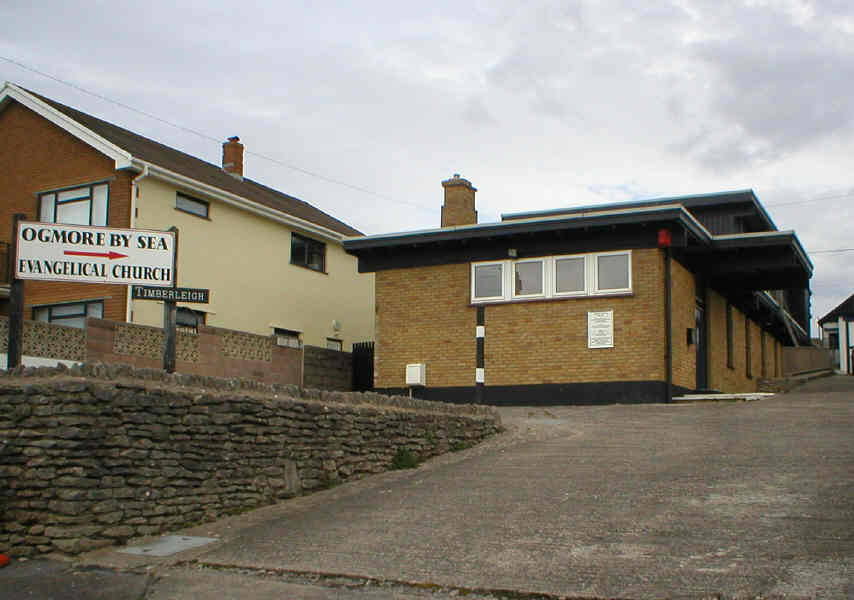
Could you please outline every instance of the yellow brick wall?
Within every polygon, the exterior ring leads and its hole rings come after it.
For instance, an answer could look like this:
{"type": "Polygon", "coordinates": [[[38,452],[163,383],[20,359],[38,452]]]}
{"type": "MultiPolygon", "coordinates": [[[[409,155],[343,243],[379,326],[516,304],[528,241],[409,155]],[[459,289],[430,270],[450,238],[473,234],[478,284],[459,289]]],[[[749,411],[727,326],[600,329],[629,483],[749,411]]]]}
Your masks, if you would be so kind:
{"type": "Polygon", "coordinates": [[[375,387],[405,387],[405,365],[409,363],[427,363],[427,386],[434,387],[473,385],[476,353],[475,328],[476,324],[476,308],[469,306],[469,264],[380,271],[376,273],[376,314],[375,387]]]}
{"type": "MultiPolygon", "coordinates": [[[[632,251],[633,295],[620,297],[578,298],[485,305],[485,363],[486,385],[515,385],[572,382],[664,380],[664,351],[663,254],[657,249],[632,251]],[[587,346],[587,311],[614,311],[614,348],[590,350],[587,346]]],[[[405,364],[415,362],[426,362],[428,387],[474,386],[476,306],[470,306],[470,264],[460,264],[381,271],[376,274],[377,344],[375,362],[375,385],[380,388],[405,386],[405,364]]]]}
{"type": "MultiPolygon", "coordinates": [[[[756,321],[750,320],[751,352],[751,377],[747,377],[746,353],[745,314],[733,306],[733,367],[727,367],[726,335],[726,299],[712,289],[708,295],[707,317],[708,321],[709,355],[709,387],[727,393],[753,392],[757,391],[757,382],[762,376],[761,329],[756,321]]],[[[769,333],[766,333],[765,373],[767,377],[779,376],[782,348],[781,343],[769,333]]]]}
{"type": "Polygon", "coordinates": [[[688,344],[686,330],[696,326],[696,287],[694,275],[674,259],[671,263],[672,295],[672,345],[673,367],[673,384],[691,389],[696,388],[696,368],[697,348],[695,344],[688,344]]]}

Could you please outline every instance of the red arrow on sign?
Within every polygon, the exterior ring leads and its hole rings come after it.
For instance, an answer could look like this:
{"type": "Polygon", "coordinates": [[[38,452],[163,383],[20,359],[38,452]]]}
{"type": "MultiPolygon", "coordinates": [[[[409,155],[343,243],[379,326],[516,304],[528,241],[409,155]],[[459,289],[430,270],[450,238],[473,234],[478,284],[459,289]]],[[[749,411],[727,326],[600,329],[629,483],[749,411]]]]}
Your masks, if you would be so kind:
{"type": "Polygon", "coordinates": [[[127,257],[127,255],[111,251],[105,253],[95,252],[73,251],[64,251],[64,255],[83,256],[103,258],[107,258],[111,260],[119,258],[123,258],[127,257]]]}

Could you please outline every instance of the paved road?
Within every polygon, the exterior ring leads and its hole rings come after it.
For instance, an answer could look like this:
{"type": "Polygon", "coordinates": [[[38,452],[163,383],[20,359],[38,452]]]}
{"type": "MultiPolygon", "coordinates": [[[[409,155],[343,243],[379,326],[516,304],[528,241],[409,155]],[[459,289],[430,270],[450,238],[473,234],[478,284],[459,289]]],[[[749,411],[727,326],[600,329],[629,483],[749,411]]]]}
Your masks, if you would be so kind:
{"type": "Polygon", "coordinates": [[[854,598],[854,378],[834,377],[811,382],[796,392],[755,402],[501,409],[511,432],[467,451],[442,457],[411,471],[389,473],[185,532],[220,538],[215,545],[184,553],[159,564],[109,551],[91,555],[83,562],[117,569],[157,567],[144,575],[147,599],[220,598],[352,598],[370,600],[429,597],[512,597],[505,590],[539,593],[545,598],[561,596],[634,598],[732,596],[854,598]]]}

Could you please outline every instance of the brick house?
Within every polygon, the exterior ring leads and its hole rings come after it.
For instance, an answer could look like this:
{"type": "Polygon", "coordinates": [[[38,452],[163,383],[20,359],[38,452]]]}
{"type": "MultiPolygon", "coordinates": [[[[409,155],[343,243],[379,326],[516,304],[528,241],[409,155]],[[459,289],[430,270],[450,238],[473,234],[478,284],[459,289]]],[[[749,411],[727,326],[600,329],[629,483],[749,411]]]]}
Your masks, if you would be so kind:
{"type": "Polygon", "coordinates": [[[391,392],[407,389],[407,371],[424,385],[413,390],[418,397],[455,402],[483,402],[491,404],[573,404],[668,401],[672,395],[698,390],[730,392],[756,391],[758,378],[781,374],[781,346],[808,344],[811,263],[793,231],[779,231],[751,190],[501,216],[499,223],[477,224],[474,186],[457,175],[442,183],[446,193],[440,229],[346,239],[344,249],[358,257],[360,271],[376,273],[375,388],[391,392]]]}
{"type": "MultiPolygon", "coordinates": [[[[214,165],[7,82],[0,90],[0,188],[4,196],[0,219],[0,247],[7,253],[14,213],[24,213],[27,219],[112,227],[165,230],[174,225],[181,231],[178,258],[179,287],[210,288],[210,304],[178,303],[178,323],[190,327],[209,325],[276,337],[286,346],[311,345],[349,351],[353,342],[373,339],[373,274],[358,274],[356,259],[343,251],[342,239],[360,232],[308,203],[244,177],[244,147],[236,136],[223,143],[222,165],[214,165]]],[[[25,318],[82,327],[86,316],[157,326],[162,325],[162,306],[159,302],[132,299],[127,286],[26,281],[24,286],[25,318]]],[[[8,271],[4,254],[0,306],[0,314],[8,313],[8,271]]]]}

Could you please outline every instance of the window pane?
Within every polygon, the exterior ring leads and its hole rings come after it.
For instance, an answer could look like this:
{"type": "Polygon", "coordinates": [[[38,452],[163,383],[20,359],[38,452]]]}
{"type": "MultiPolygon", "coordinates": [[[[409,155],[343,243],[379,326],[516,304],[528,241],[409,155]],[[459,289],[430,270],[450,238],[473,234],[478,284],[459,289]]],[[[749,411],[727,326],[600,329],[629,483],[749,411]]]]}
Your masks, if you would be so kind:
{"type": "Polygon", "coordinates": [[[629,255],[608,255],[597,257],[598,290],[623,289],[629,288],[629,255]]]}
{"type": "Polygon", "coordinates": [[[64,318],[58,319],[54,316],[51,322],[58,325],[68,326],[72,327],[81,328],[85,328],[85,317],[80,316],[76,317],[64,318]]]}
{"type": "Polygon", "coordinates": [[[178,307],[176,311],[176,325],[188,327],[198,327],[196,326],[202,322],[201,315],[191,309],[178,307]]]}
{"type": "Polygon", "coordinates": [[[107,226],[108,198],[108,185],[102,185],[94,186],[93,195],[92,218],[92,225],[101,226],[107,226]]]}
{"type": "Polygon", "coordinates": [[[83,225],[89,225],[90,209],[90,204],[88,200],[81,200],[83,201],[72,202],[64,204],[58,204],[56,208],[56,222],[59,223],[83,225]]]}
{"type": "Polygon", "coordinates": [[[502,289],[503,265],[499,264],[493,264],[491,265],[483,265],[475,267],[475,298],[502,297],[503,293],[502,289]]]}
{"type": "Polygon", "coordinates": [[[73,304],[57,305],[52,307],[52,318],[54,318],[71,315],[81,315],[85,314],[85,305],[81,303],[77,303],[73,304]]]}
{"type": "Polygon", "coordinates": [[[80,199],[89,200],[89,187],[84,188],[78,188],[70,190],[59,192],[58,196],[58,200],[61,202],[68,201],[76,199],[80,199]]]}
{"type": "Polygon", "coordinates": [[[45,222],[54,222],[54,216],[55,194],[47,194],[42,196],[41,195],[40,221],[45,222]]]}
{"type": "Polygon", "coordinates": [[[49,321],[49,307],[41,307],[34,309],[34,320],[38,321],[42,321],[46,322],[49,321]]]}
{"type": "Polygon", "coordinates": [[[515,295],[533,295],[542,294],[543,290],[543,265],[542,261],[528,262],[516,263],[514,267],[515,295]]]}
{"type": "Polygon", "coordinates": [[[103,303],[99,302],[88,303],[86,313],[88,317],[103,318],[103,303]]]}
{"type": "Polygon", "coordinates": [[[294,264],[305,266],[307,261],[306,241],[295,234],[292,234],[291,261],[294,264]]]}
{"type": "Polygon", "coordinates": [[[208,204],[204,202],[188,197],[180,195],[176,195],[176,208],[204,217],[208,217],[208,204]]]}
{"type": "Polygon", "coordinates": [[[556,289],[557,293],[585,292],[585,260],[582,256],[578,258],[560,259],[556,259],[556,289]]]}
{"type": "Polygon", "coordinates": [[[309,254],[308,266],[313,269],[323,271],[324,267],[325,250],[323,244],[312,243],[308,246],[309,254]]]}

